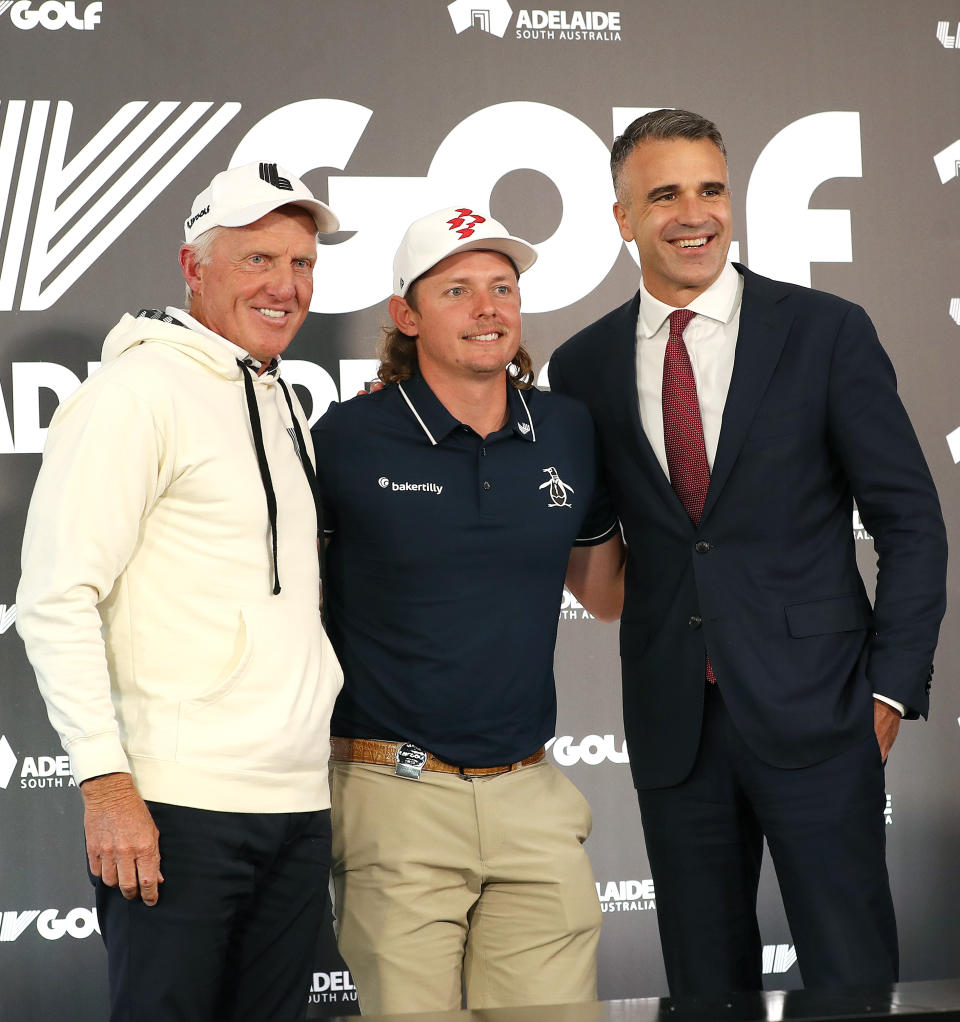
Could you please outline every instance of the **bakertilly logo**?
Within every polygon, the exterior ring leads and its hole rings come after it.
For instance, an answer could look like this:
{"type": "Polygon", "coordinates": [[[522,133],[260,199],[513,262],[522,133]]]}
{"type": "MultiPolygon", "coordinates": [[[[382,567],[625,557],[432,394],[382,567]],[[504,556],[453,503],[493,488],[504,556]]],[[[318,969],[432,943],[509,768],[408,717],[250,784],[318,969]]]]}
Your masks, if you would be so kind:
{"type": "Polygon", "coordinates": [[[439,495],[444,491],[444,486],[435,482],[412,482],[406,481],[400,482],[391,480],[385,476],[381,476],[378,480],[378,484],[380,488],[392,492],[406,492],[429,493],[439,495]]]}

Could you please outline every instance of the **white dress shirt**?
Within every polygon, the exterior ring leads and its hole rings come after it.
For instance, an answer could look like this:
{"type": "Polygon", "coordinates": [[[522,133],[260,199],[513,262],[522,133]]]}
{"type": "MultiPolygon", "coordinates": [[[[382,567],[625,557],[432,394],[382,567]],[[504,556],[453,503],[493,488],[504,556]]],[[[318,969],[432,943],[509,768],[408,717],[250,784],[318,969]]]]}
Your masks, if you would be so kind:
{"type": "MultiPolygon", "coordinates": [[[[716,280],[685,308],[697,314],[684,331],[684,341],[688,351],[696,384],[708,464],[712,472],[719,437],[723,412],[734,365],[743,283],[735,268],[728,261],[716,280]]],[[[636,365],[639,408],[642,426],[665,473],[669,477],[664,440],[662,404],[663,361],[669,334],[668,316],[675,309],[653,297],[640,282],[641,297],[637,328],[636,365]]]]}
{"type": "MultiPolygon", "coordinates": [[[[696,314],[685,329],[683,337],[690,359],[696,385],[708,465],[712,471],[718,445],[723,413],[734,365],[744,279],[728,261],[716,280],[685,307],[696,314]]],[[[669,315],[674,309],[651,295],[641,281],[635,358],[639,412],[643,429],[667,478],[669,473],[664,440],[662,401],[663,362],[669,334],[669,315]]],[[[893,706],[902,716],[905,710],[904,704],[874,693],[874,698],[893,706]]]]}

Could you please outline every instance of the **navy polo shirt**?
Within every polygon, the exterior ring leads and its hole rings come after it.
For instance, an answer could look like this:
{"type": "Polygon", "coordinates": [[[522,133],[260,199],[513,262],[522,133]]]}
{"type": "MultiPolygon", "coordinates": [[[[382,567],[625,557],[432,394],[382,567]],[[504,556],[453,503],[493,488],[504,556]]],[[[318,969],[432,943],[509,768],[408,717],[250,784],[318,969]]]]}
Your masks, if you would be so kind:
{"type": "Polygon", "coordinates": [[[497,766],[526,758],[554,734],[556,711],[553,659],[563,582],[572,545],[601,543],[619,528],[599,481],[595,431],[586,406],[564,396],[508,387],[509,423],[484,439],[451,415],[419,376],[331,407],[313,429],[318,474],[330,540],[327,555],[327,605],[330,636],[346,676],[330,725],[334,736],[411,741],[444,760],[462,766],[497,766]]]}

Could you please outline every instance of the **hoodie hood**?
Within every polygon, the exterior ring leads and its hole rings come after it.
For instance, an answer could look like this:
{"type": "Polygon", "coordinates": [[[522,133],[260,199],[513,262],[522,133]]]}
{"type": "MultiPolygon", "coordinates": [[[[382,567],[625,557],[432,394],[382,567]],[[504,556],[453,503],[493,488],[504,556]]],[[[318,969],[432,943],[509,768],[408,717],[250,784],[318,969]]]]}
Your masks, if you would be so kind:
{"type": "MultiPolygon", "coordinates": [[[[264,445],[261,413],[258,407],[256,385],[272,387],[278,383],[291,425],[287,429],[295,438],[295,448],[312,494],[318,518],[318,537],[323,535],[321,510],[314,472],[289,389],[279,376],[278,366],[257,376],[248,359],[240,360],[243,350],[227,343],[219,337],[178,322],[173,313],[188,316],[179,310],[174,309],[167,312],[156,310],[141,310],[136,317],[126,314],[106,337],[102,351],[102,365],[114,362],[126,352],[143,344],[160,344],[173,349],[226,380],[241,382],[258,466],[265,497],[272,548],[274,573],[273,596],[281,593],[278,559],[278,506],[271,473],[264,445]]],[[[269,407],[273,398],[280,402],[277,390],[273,390],[272,395],[259,391],[269,407]]]]}
{"type": "MultiPolygon", "coordinates": [[[[170,347],[199,363],[209,370],[226,379],[240,381],[241,373],[236,354],[224,343],[213,337],[175,322],[167,322],[157,317],[164,313],[141,313],[137,317],[126,313],[107,336],[103,345],[101,361],[106,364],[118,358],[125,352],[141,344],[160,344],[170,347]]],[[[276,373],[265,373],[256,380],[263,383],[274,383],[276,378],[276,373]]]]}

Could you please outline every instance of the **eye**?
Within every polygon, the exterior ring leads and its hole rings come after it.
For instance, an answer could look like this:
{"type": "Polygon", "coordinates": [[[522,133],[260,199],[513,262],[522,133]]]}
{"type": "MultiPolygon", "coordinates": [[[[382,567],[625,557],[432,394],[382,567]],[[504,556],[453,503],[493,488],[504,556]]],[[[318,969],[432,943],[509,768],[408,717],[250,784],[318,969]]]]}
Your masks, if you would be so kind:
{"type": "Polygon", "coordinates": [[[513,289],[509,285],[503,284],[495,287],[494,292],[499,296],[503,296],[505,297],[511,295],[513,289]]]}
{"type": "Polygon", "coordinates": [[[253,264],[258,265],[264,263],[264,257],[259,254],[251,255],[249,261],[253,264]]]}
{"type": "Polygon", "coordinates": [[[458,297],[462,296],[465,292],[464,288],[460,286],[455,286],[448,289],[447,294],[453,297],[458,297]]]}
{"type": "Polygon", "coordinates": [[[306,259],[296,259],[295,262],[295,266],[300,269],[312,269],[312,264],[310,260],[306,259]]]}

